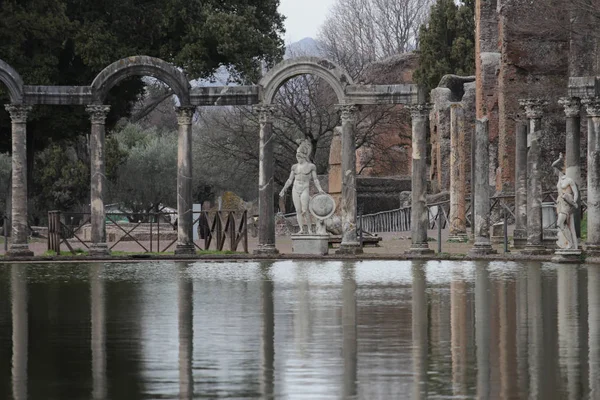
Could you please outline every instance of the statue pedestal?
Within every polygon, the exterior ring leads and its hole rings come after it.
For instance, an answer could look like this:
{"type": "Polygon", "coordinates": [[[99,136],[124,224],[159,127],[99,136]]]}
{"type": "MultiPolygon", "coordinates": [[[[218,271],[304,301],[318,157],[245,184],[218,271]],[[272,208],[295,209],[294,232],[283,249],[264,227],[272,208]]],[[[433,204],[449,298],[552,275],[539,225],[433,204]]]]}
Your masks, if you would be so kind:
{"type": "Polygon", "coordinates": [[[306,235],[291,235],[292,241],[292,250],[293,254],[325,255],[329,254],[328,253],[329,247],[329,235],[323,235],[310,234],[306,235]]]}
{"type": "Polygon", "coordinates": [[[582,251],[579,249],[559,249],[555,251],[552,261],[558,263],[582,263],[581,255],[582,251]]]}

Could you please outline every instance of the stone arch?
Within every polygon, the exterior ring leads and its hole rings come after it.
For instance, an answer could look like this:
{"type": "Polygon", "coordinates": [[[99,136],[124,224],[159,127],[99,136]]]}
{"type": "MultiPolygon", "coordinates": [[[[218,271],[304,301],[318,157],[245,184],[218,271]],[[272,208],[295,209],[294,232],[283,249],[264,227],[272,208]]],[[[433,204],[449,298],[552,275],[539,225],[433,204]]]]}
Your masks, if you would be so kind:
{"type": "Polygon", "coordinates": [[[160,80],[168,85],[178,97],[182,106],[186,106],[190,104],[190,85],[188,80],[184,73],[168,63],[160,59],[147,56],[134,56],[119,60],[110,65],[100,72],[91,84],[94,104],[102,104],[111,88],[124,79],[133,76],[151,76],[160,80]]]}
{"type": "Polygon", "coordinates": [[[4,61],[0,59],[0,81],[4,83],[7,87],[9,92],[11,103],[15,104],[19,104],[23,102],[23,82],[20,76],[17,71],[4,61]]]}
{"type": "Polygon", "coordinates": [[[328,82],[335,92],[338,98],[339,103],[344,103],[345,97],[345,86],[353,84],[352,79],[349,74],[336,64],[328,60],[315,57],[299,57],[286,60],[278,64],[263,77],[259,84],[262,88],[262,102],[265,104],[271,104],[279,88],[288,80],[298,75],[309,74],[317,76],[328,82]]]}

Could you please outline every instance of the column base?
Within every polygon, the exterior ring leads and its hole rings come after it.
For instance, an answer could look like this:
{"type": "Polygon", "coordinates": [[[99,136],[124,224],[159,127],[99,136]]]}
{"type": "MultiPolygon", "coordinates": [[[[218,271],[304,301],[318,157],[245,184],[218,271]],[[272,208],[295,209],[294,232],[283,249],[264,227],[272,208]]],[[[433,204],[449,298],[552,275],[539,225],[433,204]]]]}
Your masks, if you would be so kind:
{"type": "Polygon", "coordinates": [[[582,263],[582,251],[579,249],[560,249],[555,251],[552,261],[558,263],[582,263]]]}
{"type": "Polygon", "coordinates": [[[590,257],[600,257],[600,245],[596,244],[585,243],[585,251],[587,256],[590,257]]]}
{"type": "Polygon", "coordinates": [[[6,256],[13,257],[30,257],[34,256],[34,252],[30,250],[28,244],[10,244],[6,256]]]}
{"type": "Polygon", "coordinates": [[[434,255],[434,250],[430,249],[428,243],[415,243],[417,244],[412,244],[410,248],[405,253],[405,254],[410,255],[434,255]]]}
{"type": "Polygon", "coordinates": [[[254,256],[255,255],[259,255],[274,256],[279,254],[279,252],[277,248],[276,248],[274,244],[268,244],[266,245],[259,245],[259,247],[253,251],[254,256]]]}
{"type": "Polygon", "coordinates": [[[486,255],[497,254],[497,251],[493,248],[489,242],[476,242],[469,252],[470,257],[471,256],[479,256],[486,255]]]}
{"type": "Polygon", "coordinates": [[[527,238],[526,231],[524,230],[519,230],[515,229],[513,233],[513,247],[516,249],[524,249],[527,243],[527,238]]]}
{"type": "Polygon", "coordinates": [[[539,245],[527,244],[523,250],[522,249],[521,254],[528,255],[544,255],[549,254],[552,250],[548,250],[545,246],[539,245]]]}
{"type": "Polygon", "coordinates": [[[354,255],[363,254],[364,252],[362,247],[361,247],[359,242],[348,242],[344,243],[342,242],[339,249],[335,252],[335,254],[342,255],[354,255]]]}
{"type": "Polygon", "coordinates": [[[194,245],[192,244],[177,244],[175,249],[174,252],[175,255],[194,255],[196,254],[196,250],[194,245]]]}
{"type": "Polygon", "coordinates": [[[448,238],[447,242],[454,243],[466,243],[470,240],[466,232],[462,233],[457,233],[451,234],[448,238]]]}
{"type": "Polygon", "coordinates": [[[88,253],[91,256],[106,256],[110,255],[110,250],[107,245],[106,243],[96,243],[91,245],[90,245],[88,253]]]}

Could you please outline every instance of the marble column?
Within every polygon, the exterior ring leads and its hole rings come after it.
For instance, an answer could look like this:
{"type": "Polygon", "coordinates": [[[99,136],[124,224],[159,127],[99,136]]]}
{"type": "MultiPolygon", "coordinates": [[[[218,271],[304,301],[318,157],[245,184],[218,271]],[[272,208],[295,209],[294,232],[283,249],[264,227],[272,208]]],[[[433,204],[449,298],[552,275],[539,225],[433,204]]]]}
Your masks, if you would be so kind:
{"type": "Polygon", "coordinates": [[[106,216],[105,212],[104,199],[106,192],[105,159],[105,121],[110,109],[109,105],[90,105],[85,108],[90,116],[91,124],[90,147],[91,169],[91,191],[90,195],[91,215],[91,243],[89,251],[90,255],[108,255],[110,252],[107,245],[105,220],[106,216]]]}
{"type": "Polygon", "coordinates": [[[487,117],[476,120],[476,128],[475,139],[476,143],[475,162],[475,180],[472,186],[474,192],[473,219],[475,226],[475,232],[474,245],[470,252],[471,255],[483,255],[495,253],[491,245],[489,227],[490,197],[490,190],[488,168],[489,170],[489,122],[487,117]]]}
{"type": "Polygon", "coordinates": [[[192,161],[192,121],[196,108],[195,106],[184,106],[176,108],[178,123],[178,147],[177,192],[177,203],[178,215],[177,226],[178,236],[175,250],[175,254],[195,254],[195,247],[193,241],[193,224],[192,161]]]}
{"type": "Polygon", "coordinates": [[[27,117],[32,108],[31,106],[9,104],[5,106],[10,115],[12,124],[12,206],[11,215],[12,225],[11,242],[7,254],[8,256],[19,257],[33,256],[33,252],[29,248],[27,240],[28,234],[28,218],[27,171],[26,126],[27,117]]]}
{"type": "Polygon", "coordinates": [[[412,399],[417,400],[428,398],[428,366],[429,340],[428,336],[429,328],[427,289],[425,263],[421,261],[412,261],[412,350],[413,382],[412,399]]]}
{"type": "Polygon", "coordinates": [[[515,153],[515,227],[513,237],[514,239],[513,244],[515,248],[520,249],[525,247],[527,240],[527,123],[518,122],[516,128],[515,153]]]}
{"type": "Polygon", "coordinates": [[[600,266],[596,265],[590,265],[587,267],[588,273],[587,285],[588,307],[588,327],[589,331],[588,336],[588,353],[589,399],[596,399],[600,398],[600,290],[597,289],[600,287],[600,266]]]}
{"type": "Polygon", "coordinates": [[[599,138],[600,134],[600,97],[587,98],[582,101],[585,106],[588,117],[588,139],[587,162],[587,234],[586,251],[589,256],[600,256],[600,142],[599,138]]]}
{"type": "Polygon", "coordinates": [[[184,263],[178,263],[179,268],[178,287],[178,328],[179,350],[178,358],[179,376],[179,399],[184,400],[192,400],[194,396],[193,363],[193,282],[187,274],[186,269],[188,265],[184,263]]]}
{"type": "Polygon", "coordinates": [[[106,343],[106,323],[105,286],[102,274],[104,267],[100,264],[93,264],[90,270],[90,291],[91,313],[91,342],[92,364],[92,400],[102,400],[107,398],[107,366],[106,343]]]}
{"type": "MultiPolygon", "coordinates": [[[[580,164],[580,138],[581,134],[580,129],[580,115],[581,103],[579,99],[566,97],[559,100],[559,104],[563,106],[566,117],[566,142],[565,155],[566,175],[575,181],[580,190],[582,187],[582,182],[580,164]]],[[[581,238],[581,215],[578,211],[575,215],[575,225],[577,237],[581,238]]]]}
{"type": "Polygon", "coordinates": [[[426,196],[427,194],[427,160],[426,148],[427,144],[427,133],[428,125],[427,120],[431,107],[429,104],[419,104],[410,106],[412,121],[412,181],[411,228],[411,234],[412,242],[407,254],[433,254],[433,250],[430,249],[427,239],[427,234],[429,219],[426,196]]]}
{"type": "Polygon", "coordinates": [[[348,104],[339,106],[341,113],[342,139],[342,191],[341,206],[342,232],[342,239],[339,250],[335,254],[361,254],[363,251],[357,236],[357,205],[356,182],[356,155],[355,136],[356,114],[358,110],[356,106],[351,104],[348,104]]]}
{"type": "Polygon", "coordinates": [[[254,108],[259,116],[260,129],[259,142],[259,236],[258,248],[254,250],[254,254],[258,254],[275,255],[279,253],[275,245],[274,194],[274,148],[272,126],[275,113],[276,107],[272,105],[261,105],[254,108]]]}
{"type": "Polygon", "coordinates": [[[12,265],[11,270],[12,336],[12,395],[14,400],[27,400],[28,396],[28,339],[29,335],[28,322],[28,297],[26,269],[19,265],[12,265]]]}
{"type": "Polygon", "coordinates": [[[527,205],[527,243],[522,253],[533,255],[536,254],[545,254],[546,250],[543,243],[542,206],[541,157],[542,148],[541,147],[542,123],[543,107],[548,103],[541,99],[522,99],[519,104],[525,109],[525,113],[529,121],[527,164],[527,178],[528,182],[527,205]]]}
{"type": "Polygon", "coordinates": [[[458,242],[467,242],[468,238],[466,230],[466,170],[465,165],[466,161],[464,109],[457,104],[451,104],[450,145],[451,149],[450,154],[450,232],[449,241],[458,242]]]}

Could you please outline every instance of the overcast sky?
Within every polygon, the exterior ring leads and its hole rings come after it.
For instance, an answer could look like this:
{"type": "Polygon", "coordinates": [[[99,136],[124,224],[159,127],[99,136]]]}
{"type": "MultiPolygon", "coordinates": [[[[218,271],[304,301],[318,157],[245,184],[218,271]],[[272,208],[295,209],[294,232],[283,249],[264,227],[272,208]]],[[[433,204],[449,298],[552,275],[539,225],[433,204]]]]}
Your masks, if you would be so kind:
{"type": "Polygon", "coordinates": [[[307,37],[316,38],[319,27],[323,22],[330,8],[334,4],[335,0],[281,0],[279,10],[286,18],[285,23],[286,32],[285,37],[286,44],[295,42],[307,37]]]}

